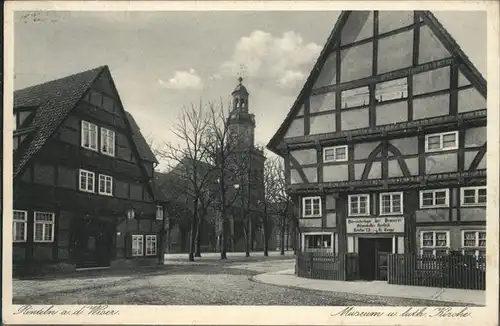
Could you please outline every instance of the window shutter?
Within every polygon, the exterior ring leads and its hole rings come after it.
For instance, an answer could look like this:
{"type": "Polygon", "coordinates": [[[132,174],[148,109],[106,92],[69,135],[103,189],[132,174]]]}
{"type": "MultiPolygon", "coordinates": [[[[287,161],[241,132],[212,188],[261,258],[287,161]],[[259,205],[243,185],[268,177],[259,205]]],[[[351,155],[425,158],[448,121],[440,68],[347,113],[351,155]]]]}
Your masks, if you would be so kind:
{"type": "Polygon", "coordinates": [[[125,239],[126,257],[127,258],[132,258],[132,236],[131,234],[127,234],[125,239]]]}

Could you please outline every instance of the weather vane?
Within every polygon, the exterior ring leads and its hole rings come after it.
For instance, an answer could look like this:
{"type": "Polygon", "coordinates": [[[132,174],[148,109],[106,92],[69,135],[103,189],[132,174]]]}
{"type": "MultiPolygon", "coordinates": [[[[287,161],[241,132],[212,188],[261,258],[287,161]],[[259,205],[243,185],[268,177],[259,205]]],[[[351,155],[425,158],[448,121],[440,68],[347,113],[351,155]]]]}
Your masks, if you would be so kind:
{"type": "Polygon", "coordinates": [[[239,72],[237,73],[238,79],[238,80],[240,83],[240,85],[242,81],[245,76],[246,70],[246,66],[244,64],[240,64],[239,68],[239,72]]]}

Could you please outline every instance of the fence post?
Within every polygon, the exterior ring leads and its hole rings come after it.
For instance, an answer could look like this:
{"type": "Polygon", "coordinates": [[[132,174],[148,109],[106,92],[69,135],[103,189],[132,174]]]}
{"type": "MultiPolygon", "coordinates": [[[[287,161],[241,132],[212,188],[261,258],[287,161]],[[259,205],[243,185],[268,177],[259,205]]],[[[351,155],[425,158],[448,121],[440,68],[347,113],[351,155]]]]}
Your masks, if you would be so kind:
{"type": "Polygon", "coordinates": [[[297,254],[296,256],[294,270],[294,274],[297,276],[299,276],[299,255],[301,254],[297,254]]]}
{"type": "Polygon", "coordinates": [[[308,268],[309,266],[308,271],[308,277],[311,278],[313,274],[313,252],[309,252],[308,255],[308,262],[309,260],[308,268]]]}

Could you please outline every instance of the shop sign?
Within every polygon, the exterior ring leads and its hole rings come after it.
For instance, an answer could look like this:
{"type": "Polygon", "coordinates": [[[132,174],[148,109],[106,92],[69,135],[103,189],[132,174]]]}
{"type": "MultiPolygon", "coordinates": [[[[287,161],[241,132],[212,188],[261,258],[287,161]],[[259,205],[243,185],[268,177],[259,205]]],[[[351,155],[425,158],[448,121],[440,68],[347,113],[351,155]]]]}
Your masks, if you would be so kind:
{"type": "Polygon", "coordinates": [[[346,232],[349,233],[404,233],[404,217],[379,217],[375,218],[346,218],[346,232]]]}

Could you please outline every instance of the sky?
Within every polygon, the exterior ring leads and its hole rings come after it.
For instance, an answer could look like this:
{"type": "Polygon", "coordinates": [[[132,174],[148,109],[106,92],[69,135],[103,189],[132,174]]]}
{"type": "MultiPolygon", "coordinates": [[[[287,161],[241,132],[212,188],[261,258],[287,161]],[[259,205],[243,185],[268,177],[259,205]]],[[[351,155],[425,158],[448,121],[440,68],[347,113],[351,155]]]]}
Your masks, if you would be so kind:
{"type": "MultiPolygon", "coordinates": [[[[16,12],[14,26],[14,88],[18,89],[108,64],[125,109],[133,114],[146,138],[153,141],[153,146],[160,147],[164,142],[175,141],[169,130],[184,107],[194,104],[214,102],[227,105],[239,74],[243,74],[245,85],[250,93],[249,110],[256,115],[256,144],[264,146],[278,129],[299,93],[339,15],[340,11],[228,11],[144,12],[53,11],[40,13],[16,12]]],[[[433,12],[486,78],[486,12],[445,12],[433,12]]]]}

